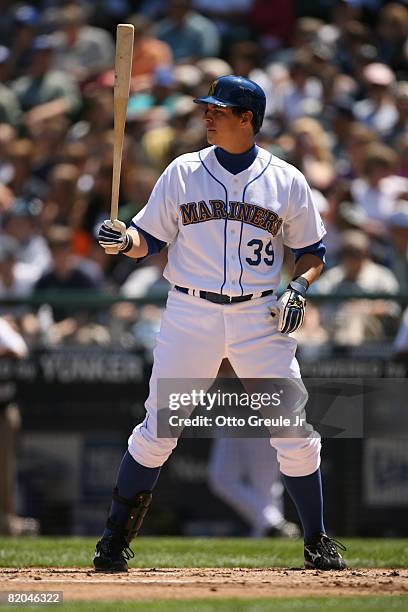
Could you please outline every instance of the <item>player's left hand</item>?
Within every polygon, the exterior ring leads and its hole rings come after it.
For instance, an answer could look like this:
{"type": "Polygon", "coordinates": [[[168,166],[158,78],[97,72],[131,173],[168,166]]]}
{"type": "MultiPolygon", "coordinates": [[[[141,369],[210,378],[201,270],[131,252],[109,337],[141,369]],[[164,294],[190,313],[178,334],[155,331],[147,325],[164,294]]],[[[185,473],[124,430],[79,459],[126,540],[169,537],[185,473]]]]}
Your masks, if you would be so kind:
{"type": "Polygon", "coordinates": [[[304,321],[306,301],[305,297],[289,285],[277,302],[275,306],[269,308],[271,312],[271,317],[279,316],[278,325],[278,330],[283,333],[286,334],[292,333],[301,327],[304,321]]]}

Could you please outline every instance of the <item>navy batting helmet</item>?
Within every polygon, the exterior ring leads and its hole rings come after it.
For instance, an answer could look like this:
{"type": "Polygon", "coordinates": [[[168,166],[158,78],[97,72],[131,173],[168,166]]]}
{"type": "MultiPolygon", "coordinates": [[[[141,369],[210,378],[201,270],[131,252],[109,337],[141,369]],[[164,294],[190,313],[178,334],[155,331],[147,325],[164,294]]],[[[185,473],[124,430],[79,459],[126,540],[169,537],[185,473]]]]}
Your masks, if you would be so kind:
{"type": "Polygon", "coordinates": [[[263,121],[265,111],[266,101],[265,94],[261,87],[254,82],[243,77],[232,75],[220,77],[212,82],[207,96],[196,98],[194,102],[200,104],[212,104],[223,107],[234,107],[252,111],[254,119],[254,126],[255,132],[259,131],[263,121]]]}

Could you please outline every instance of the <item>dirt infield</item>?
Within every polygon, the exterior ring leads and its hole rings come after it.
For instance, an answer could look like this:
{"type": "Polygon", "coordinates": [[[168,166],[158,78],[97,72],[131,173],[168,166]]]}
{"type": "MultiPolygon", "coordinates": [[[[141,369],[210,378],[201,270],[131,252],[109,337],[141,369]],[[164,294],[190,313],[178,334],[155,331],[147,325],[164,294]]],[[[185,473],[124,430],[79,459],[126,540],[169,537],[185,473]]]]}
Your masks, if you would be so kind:
{"type": "Polygon", "coordinates": [[[16,569],[0,569],[0,591],[26,591],[63,590],[65,600],[91,600],[174,599],[214,597],[240,597],[254,599],[261,597],[318,596],[352,595],[356,596],[393,595],[408,595],[408,569],[353,569],[335,572],[307,571],[300,569],[199,568],[131,569],[128,574],[98,574],[87,568],[32,568],[16,569]]]}

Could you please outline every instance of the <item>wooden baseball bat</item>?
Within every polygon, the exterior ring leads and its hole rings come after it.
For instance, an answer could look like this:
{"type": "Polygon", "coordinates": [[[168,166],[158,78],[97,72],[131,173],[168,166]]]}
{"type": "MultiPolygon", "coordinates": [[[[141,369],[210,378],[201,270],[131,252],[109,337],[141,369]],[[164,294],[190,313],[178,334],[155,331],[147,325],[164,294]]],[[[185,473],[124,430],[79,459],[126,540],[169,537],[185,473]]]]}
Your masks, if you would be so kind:
{"type": "Polygon", "coordinates": [[[123,144],[129,93],[132,61],[134,32],[134,26],[130,24],[119,24],[117,27],[116,44],[115,65],[114,100],[114,141],[113,164],[112,187],[110,218],[112,222],[118,218],[118,205],[123,144]]]}

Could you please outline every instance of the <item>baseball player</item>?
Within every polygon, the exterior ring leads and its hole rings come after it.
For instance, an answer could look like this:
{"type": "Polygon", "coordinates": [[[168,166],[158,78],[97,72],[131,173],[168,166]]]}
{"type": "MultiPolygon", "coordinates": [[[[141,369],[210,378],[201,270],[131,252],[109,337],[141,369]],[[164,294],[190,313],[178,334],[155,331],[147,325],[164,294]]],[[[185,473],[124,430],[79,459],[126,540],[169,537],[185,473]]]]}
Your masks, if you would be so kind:
{"type": "MultiPolygon", "coordinates": [[[[284,518],[284,490],[276,457],[276,450],[272,447],[268,438],[252,438],[241,435],[227,438],[216,437],[211,447],[208,464],[208,483],[210,490],[227,504],[250,526],[250,537],[281,537],[296,538],[300,536],[300,531],[297,525],[284,518]]],[[[234,389],[228,383],[236,378],[235,373],[226,358],[221,365],[217,378],[220,387],[227,392],[234,389]]]]}
{"type": "Polygon", "coordinates": [[[215,439],[212,446],[209,460],[208,481],[211,491],[232,508],[250,527],[250,535],[255,538],[266,537],[277,537],[298,538],[300,533],[297,525],[285,519],[284,514],[283,489],[276,457],[276,451],[270,444],[268,438],[229,437],[215,439]]]}
{"type": "MultiPolygon", "coordinates": [[[[129,544],[139,530],[152,498],[152,493],[161,468],[177,444],[177,439],[157,437],[157,384],[160,379],[215,379],[222,359],[227,357],[239,378],[266,379],[279,378],[300,379],[300,370],[295,356],[296,342],[290,335],[303,323],[307,289],[322,272],[325,248],[322,242],[325,230],[304,176],[296,169],[254,143],[255,136],[261,127],[265,110],[265,93],[256,83],[238,76],[224,76],[212,82],[208,95],[194,100],[202,106],[209,148],[176,157],[159,178],[146,205],[134,218],[128,228],[120,221],[104,221],[98,239],[101,246],[136,259],[155,253],[168,244],[168,262],[163,275],[172,285],[157,338],[145,420],[134,428],[119,469],[106,528],[96,546],[94,566],[97,571],[127,571],[127,560],[134,556],[129,544]],[[276,295],[285,244],[293,250],[296,262],[292,281],[278,300],[276,295]]],[[[323,505],[320,469],[321,438],[315,433],[299,438],[272,438],[284,483],[296,506],[303,529],[305,567],[316,569],[343,569],[346,565],[337,549],[343,546],[326,535],[323,519],[323,505]]]]}

